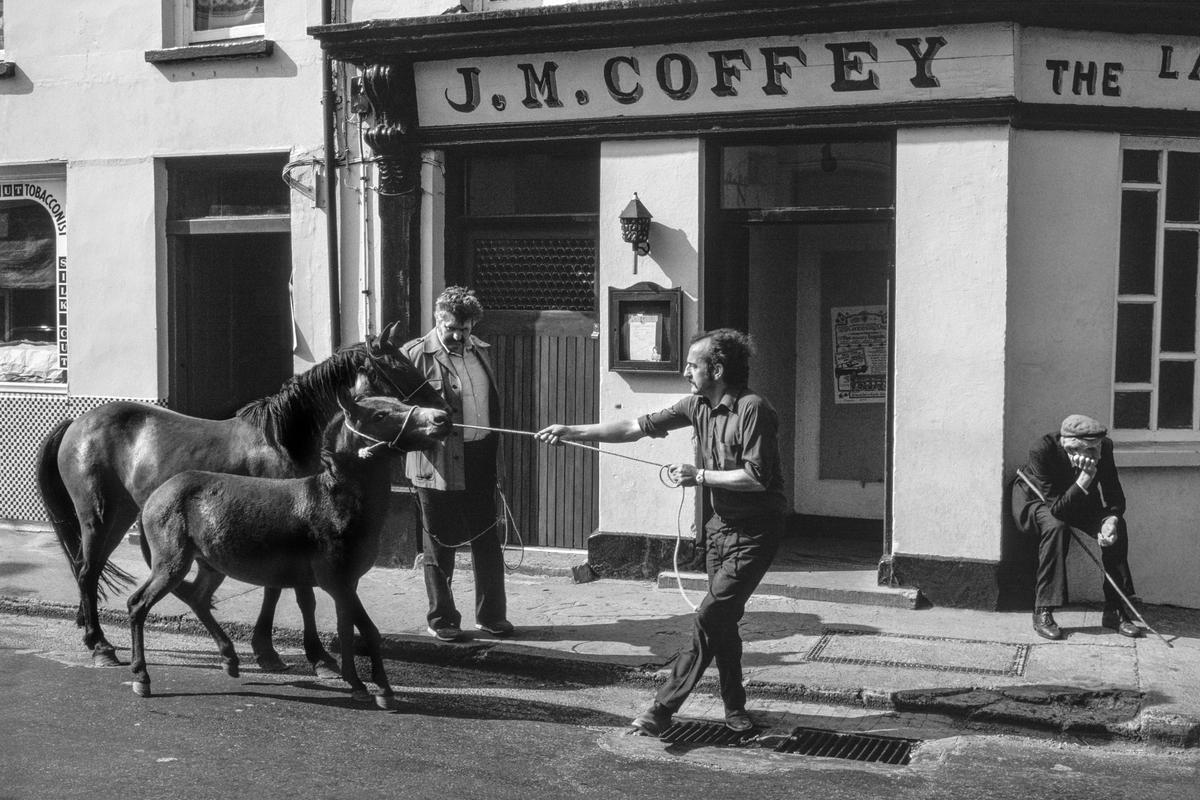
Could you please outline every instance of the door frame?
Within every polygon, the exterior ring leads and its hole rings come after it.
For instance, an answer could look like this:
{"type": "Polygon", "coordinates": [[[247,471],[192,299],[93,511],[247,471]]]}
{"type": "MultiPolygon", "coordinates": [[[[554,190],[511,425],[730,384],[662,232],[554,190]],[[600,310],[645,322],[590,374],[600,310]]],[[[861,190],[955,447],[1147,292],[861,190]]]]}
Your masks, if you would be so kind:
{"type": "MultiPolygon", "coordinates": [[[[698,299],[700,317],[699,326],[702,331],[725,325],[749,332],[749,229],[755,225],[787,225],[885,222],[890,225],[891,254],[887,284],[888,332],[888,372],[884,406],[884,517],[882,521],[881,558],[890,557],[893,544],[893,518],[895,411],[895,261],[896,217],[893,173],[893,201],[891,206],[852,208],[773,207],[749,209],[723,209],[721,205],[722,173],[721,152],[723,144],[781,144],[820,141],[833,142],[880,138],[853,131],[835,132],[768,134],[749,141],[744,138],[712,137],[704,140],[704,204],[698,299]]],[[[708,510],[698,498],[695,509],[695,522],[699,531],[703,525],[708,510]]],[[[894,154],[894,135],[890,135],[894,154]]]]}

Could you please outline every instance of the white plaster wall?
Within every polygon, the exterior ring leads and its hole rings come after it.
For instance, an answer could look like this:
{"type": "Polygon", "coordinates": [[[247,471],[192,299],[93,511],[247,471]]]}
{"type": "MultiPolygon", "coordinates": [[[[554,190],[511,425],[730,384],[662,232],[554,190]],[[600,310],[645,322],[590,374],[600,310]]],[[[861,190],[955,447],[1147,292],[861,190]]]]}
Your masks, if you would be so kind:
{"type": "Polygon", "coordinates": [[[897,132],[895,366],[894,550],[899,553],[988,560],[998,560],[1003,520],[994,489],[1002,483],[1004,466],[1004,403],[1008,206],[1009,131],[1006,126],[969,127],[906,129],[897,132]]]}
{"type": "MultiPolygon", "coordinates": [[[[0,82],[0,173],[17,165],[65,161],[68,198],[70,393],[80,395],[162,397],[167,380],[158,359],[165,346],[165,256],[161,214],[164,185],[157,158],[321,148],[320,49],[305,28],[320,21],[320,0],[272,4],[264,28],[277,49],[271,58],[178,63],[156,66],[145,62],[145,52],[174,44],[164,37],[164,11],[172,5],[158,0],[117,0],[107,3],[50,4],[10,3],[5,7],[5,58],[17,64],[17,75],[0,82]]],[[[305,295],[295,305],[301,330],[314,340],[316,358],[328,354],[328,308],[323,249],[323,211],[301,209],[294,241],[296,285],[305,295]]]]}
{"type": "MultiPolygon", "coordinates": [[[[1012,138],[1012,198],[1011,209],[1007,425],[1005,452],[1010,471],[1026,462],[1029,448],[1039,435],[1056,431],[1062,417],[1080,411],[1111,423],[1111,397],[1115,324],[1115,301],[1120,214],[1120,136],[1107,133],[1017,131],[1012,138]]],[[[1131,537],[1130,564],[1139,594],[1148,602],[1200,607],[1200,542],[1194,521],[1200,516],[1200,496],[1196,492],[1198,468],[1135,465],[1121,455],[1119,432],[1117,460],[1127,498],[1127,518],[1131,537]]],[[[1068,576],[1072,601],[1101,601],[1103,581],[1094,562],[1077,549],[1070,558],[1068,576]]]]}
{"type": "MultiPolygon", "coordinates": [[[[607,286],[623,288],[641,281],[651,281],[665,288],[683,287],[683,338],[685,343],[696,330],[702,175],[702,144],[696,139],[603,142],[601,148],[601,160],[599,268],[601,331],[609,328],[607,286]],[[633,252],[622,239],[617,218],[635,192],[653,216],[650,256],[639,259],[637,275],[633,275],[633,252]]],[[[693,491],[687,489],[681,516],[679,491],[661,485],[654,467],[611,457],[600,457],[600,530],[674,536],[679,525],[687,536],[693,523],[693,491]]],[[[607,334],[601,336],[599,409],[600,421],[628,418],[665,408],[690,390],[681,375],[651,375],[610,372],[607,334]]],[[[659,463],[693,462],[692,438],[687,428],[657,440],[646,438],[631,445],[607,445],[603,447],[659,463]]]]}

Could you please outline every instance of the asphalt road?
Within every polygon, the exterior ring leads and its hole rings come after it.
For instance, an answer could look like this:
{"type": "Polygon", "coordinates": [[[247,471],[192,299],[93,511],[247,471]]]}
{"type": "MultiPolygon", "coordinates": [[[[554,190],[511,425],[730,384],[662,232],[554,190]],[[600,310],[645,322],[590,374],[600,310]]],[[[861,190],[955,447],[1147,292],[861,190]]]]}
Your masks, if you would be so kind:
{"type": "MultiPolygon", "coordinates": [[[[878,721],[924,738],[910,766],[894,767],[775,753],[763,748],[679,747],[627,733],[628,720],[648,702],[652,688],[638,685],[586,685],[559,674],[534,677],[389,661],[388,670],[401,702],[394,712],[354,704],[341,681],[320,681],[305,672],[300,651],[283,652],[295,666],[288,674],[262,674],[247,657],[241,678],[230,678],[219,668],[210,639],[152,630],[146,634],[155,697],[142,699],[131,693],[127,668],[93,669],[71,621],[0,614],[0,798],[256,798],[635,798],[648,797],[747,798],[1106,798],[1183,798],[1197,796],[1200,754],[965,727],[945,719],[896,718],[878,721]]],[[[776,711],[812,723],[865,711],[798,705],[776,711]]],[[[714,701],[696,697],[684,712],[709,713],[714,701]]],[[[114,643],[128,640],[114,630],[114,643]]]]}

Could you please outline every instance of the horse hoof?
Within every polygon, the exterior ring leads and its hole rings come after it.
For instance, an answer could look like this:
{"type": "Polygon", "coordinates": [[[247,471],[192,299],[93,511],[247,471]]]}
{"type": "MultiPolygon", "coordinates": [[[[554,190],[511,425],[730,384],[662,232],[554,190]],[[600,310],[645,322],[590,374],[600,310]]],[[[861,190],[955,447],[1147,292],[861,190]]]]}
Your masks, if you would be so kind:
{"type": "Polygon", "coordinates": [[[273,653],[255,657],[260,669],[266,672],[284,672],[291,668],[276,654],[273,653]]]}
{"type": "Polygon", "coordinates": [[[152,695],[150,684],[147,682],[138,682],[136,681],[132,683],[132,689],[134,693],[141,697],[146,698],[152,695]]]}
{"type": "Polygon", "coordinates": [[[379,709],[390,711],[398,708],[398,703],[393,695],[374,695],[374,702],[379,709]]]}
{"type": "Polygon", "coordinates": [[[352,691],[351,697],[353,702],[363,704],[367,704],[373,702],[373,697],[370,692],[364,689],[362,690],[356,689],[352,691]]]}
{"type": "Polygon", "coordinates": [[[336,664],[325,662],[318,662],[312,665],[315,674],[319,679],[328,680],[341,680],[341,675],[336,664]]]}
{"type": "Polygon", "coordinates": [[[117,658],[113,649],[98,649],[93,652],[93,666],[103,668],[125,666],[117,658]]]}
{"type": "Polygon", "coordinates": [[[239,677],[239,665],[235,663],[230,663],[226,662],[224,666],[226,672],[229,677],[235,678],[239,677]]]}

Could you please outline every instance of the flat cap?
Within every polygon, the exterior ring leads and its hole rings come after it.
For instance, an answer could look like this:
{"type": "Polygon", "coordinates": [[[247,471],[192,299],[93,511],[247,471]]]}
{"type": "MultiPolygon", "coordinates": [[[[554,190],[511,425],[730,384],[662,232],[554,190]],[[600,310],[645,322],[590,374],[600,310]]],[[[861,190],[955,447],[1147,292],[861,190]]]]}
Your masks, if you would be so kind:
{"type": "Polygon", "coordinates": [[[1092,439],[1101,438],[1107,435],[1107,428],[1097,420],[1088,416],[1080,414],[1073,414],[1066,417],[1062,422],[1060,429],[1060,436],[1064,437],[1084,439],[1092,439]]]}

